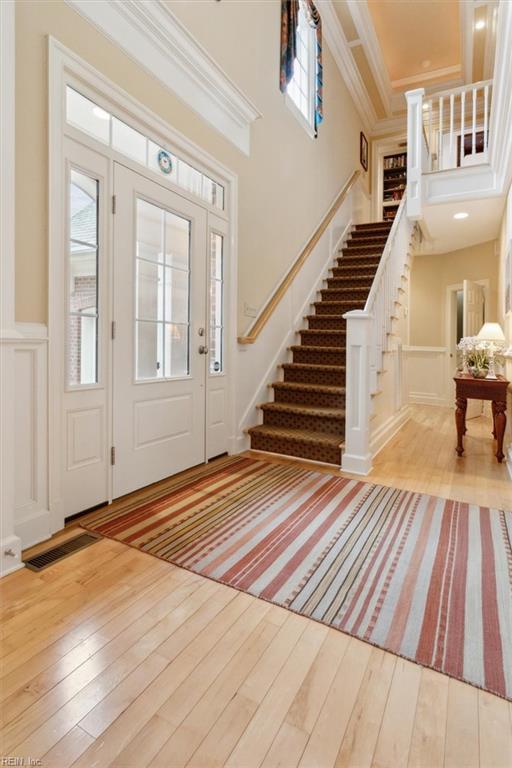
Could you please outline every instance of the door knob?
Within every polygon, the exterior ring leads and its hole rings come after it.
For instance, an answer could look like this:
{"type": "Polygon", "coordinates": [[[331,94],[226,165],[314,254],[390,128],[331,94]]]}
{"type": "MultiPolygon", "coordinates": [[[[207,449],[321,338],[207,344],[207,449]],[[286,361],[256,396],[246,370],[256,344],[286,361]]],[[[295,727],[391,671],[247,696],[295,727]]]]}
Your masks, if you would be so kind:
{"type": "Polygon", "coordinates": [[[204,355],[208,354],[208,347],[203,345],[200,345],[198,350],[200,354],[204,354],[204,355]]]}

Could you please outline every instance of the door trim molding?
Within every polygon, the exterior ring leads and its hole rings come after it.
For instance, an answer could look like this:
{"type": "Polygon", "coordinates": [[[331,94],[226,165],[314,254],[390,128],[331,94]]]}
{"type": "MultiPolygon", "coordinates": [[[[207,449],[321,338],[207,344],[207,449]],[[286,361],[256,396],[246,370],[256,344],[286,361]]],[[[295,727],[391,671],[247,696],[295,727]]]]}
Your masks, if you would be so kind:
{"type": "Polygon", "coordinates": [[[168,89],[176,94],[190,107],[247,155],[250,155],[250,125],[263,115],[257,108],[166,6],[158,0],[147,0],[143,3],[132,0],[95,0],[66,0],[67,4],[89,21],[133,60],[168,89]]]}
{"type": "MultiPolygon", "coordinates": [[[[230,283],[228,297],[228,331],[226,335],[226,363],[229,374],[228,399],[229,404],[227,445],[230,451],[233,444],[236,427],[234,387],[237,345],[236,340],[237,316],[238,179],[236,174],[200,147],[191,141],[73,52],[49,35],[48,51],[49,108],[48,112],[49,158],[48,192],[49,196],[48,256],[48,333],[49,377],[48,394],[49,446],[49,505],[52,515],[52,532],[62,529],[64,517],[61,488],[62,447],[61,443],[63,358],[60,342],[63,336],[65,319],[62,303],[64,231],[62,224],[65,209],[63,141],[66,136],[110,158],[112,165],[116,158],[110,150],[67,126],[65,120],[65,85],[78,79],[87,87],[95,91],[107,105],[145,126],[154,134],[199,165],[208,169],[225,184],[227,202],[224,214],[229,220],[230,283]]],[[[143,175],[157,178],[123,157],[122,162],[143,175]]],[[[109,253],[112,253],[112,232],[108,240],[109,253]]],[[[111,178],[109,194],[113,193],[111,178]]],[[[181,195],[189,199],[186,192],[181,195]]]]}

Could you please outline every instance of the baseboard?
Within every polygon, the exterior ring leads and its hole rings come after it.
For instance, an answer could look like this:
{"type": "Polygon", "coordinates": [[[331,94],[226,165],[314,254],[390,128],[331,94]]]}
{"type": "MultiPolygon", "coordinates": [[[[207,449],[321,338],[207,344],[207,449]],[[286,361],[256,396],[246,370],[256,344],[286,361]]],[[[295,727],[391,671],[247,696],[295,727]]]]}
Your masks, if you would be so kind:
{"type": "Polygon", "coordinates": [[[17,536],[13,535],[5,538],[0,541],[0,578],[6,576],[24,567],[21,557],[22,544],[21,539],[17,536]],[[13,554],[6,554],[9,552],[13,554]]]}
{"type": "Polygon", "coordinates": [[[228,439],[228,455],[236,455],[244,452],[250,449],[250,440],[248,435],[244,434],[237,437],[232,437],[228,439]]]}
{"type": "Polygon", "coordinates": [[[15,523],[15,533],[20,539],[24,550],[50,538],[51,536],[51,512],[47,509],[35,506],[33,507],[18,508],[15,513],[17,518],[23,518],[15,523]]]}
{"type": "Polygon", "coordinates": [[[452,404],[444,397],[440,396],[432,395],[428,393],[414,392],[409,392],[409,402],[412,404],[437,406],[446,407],[452,404]]]}
{"type": "Polygon", "coordinates": [[[373,459],[406,423],[411,417],[410,406],[404,406],[401,410],[391,416],[382,424],[377,428],[371,438],[370,444],[371,448],[371,455],[373,459]]]}

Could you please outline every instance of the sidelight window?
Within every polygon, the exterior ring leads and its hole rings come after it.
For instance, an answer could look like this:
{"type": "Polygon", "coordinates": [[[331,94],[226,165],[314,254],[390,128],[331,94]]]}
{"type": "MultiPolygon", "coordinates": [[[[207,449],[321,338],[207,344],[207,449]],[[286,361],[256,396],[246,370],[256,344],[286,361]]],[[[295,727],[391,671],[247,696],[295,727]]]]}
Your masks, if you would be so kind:
{"type": "Polygon", "coordinates": [[[210,342],[209,369],[210,373],[221,373],[224,368],[223,360],[224,356],[224,310],[224,255],[223,251],[224,245],[224,237],[216,232],[210,232],[210,321],[209,336],[210,342]]]}
{"type": "Polygon", "coordinates": [[[69,185],[69,232],[68,255],[68,307],[67,330],[67,381],[69,386],[91,385],[98,382],[98,252],[99,248],[98,225],[98,209],[99,185],[98,181],[76,170],[71,170],[69,185]]]}

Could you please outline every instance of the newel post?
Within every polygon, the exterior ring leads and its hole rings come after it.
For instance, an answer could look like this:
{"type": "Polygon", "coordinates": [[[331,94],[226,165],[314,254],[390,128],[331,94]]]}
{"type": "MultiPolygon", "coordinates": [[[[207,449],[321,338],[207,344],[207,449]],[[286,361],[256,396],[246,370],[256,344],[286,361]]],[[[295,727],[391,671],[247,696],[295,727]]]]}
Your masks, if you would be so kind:
{"type": "Polygon", "coordinates": [[[425,92],[423,88],[406,92],[407,106],[407,215],[409,219],[417,220],[422,218],[422,172],[423,140],[423,97],[425,92]]]}
{"type": "Polygon", "coordinates": [[[369,473],[372,467],[372,460],[370,446],[370,422],[371,400],[370,367],[370,350],[373,315],[363,310],[355,310],[345,314],[347,332],[346,337],[346,403],[345,426],[345,445],[342,461],[342,469],[348,472],[365,475],[369,473]]]}

